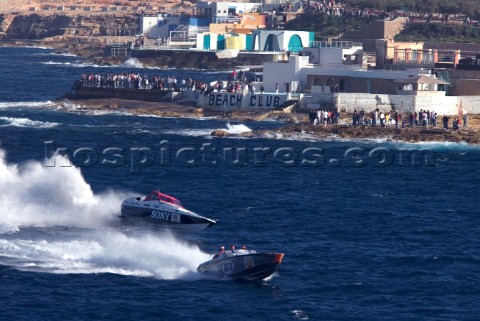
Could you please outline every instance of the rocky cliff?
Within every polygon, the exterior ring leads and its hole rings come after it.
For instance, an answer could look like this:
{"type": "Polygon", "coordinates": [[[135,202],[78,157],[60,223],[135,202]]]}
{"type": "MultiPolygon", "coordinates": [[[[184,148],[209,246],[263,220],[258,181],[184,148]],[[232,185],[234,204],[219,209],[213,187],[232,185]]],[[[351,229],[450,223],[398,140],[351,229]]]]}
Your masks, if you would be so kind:
{"type": "Polygon", "coordinates": [[[49,15],[40,14],[18,15],[12,13],[0,16],[0,26],[6,34],[6,39],[10,40],[15,39],[32,39],[39,40],[56,36],[107,36],[108,33],[112,34],[117,30],[121,29],[124,30],[128,29],[129,31],[138,29],[138,16],[132,15],[116,15],[112,14],[104,15],[85,15],[80,14],[76,15],[53,14],[49,15]]]}
{"type": "Polygon", "coordinates": [[[66,30],[72,22],[72,18],[70,17],[60,15],[44,16],[33,14],[34,15],[20,16],[16,16],[7,28],[6,33],[7,39],[41,39],[65,34],[66,30]]]}

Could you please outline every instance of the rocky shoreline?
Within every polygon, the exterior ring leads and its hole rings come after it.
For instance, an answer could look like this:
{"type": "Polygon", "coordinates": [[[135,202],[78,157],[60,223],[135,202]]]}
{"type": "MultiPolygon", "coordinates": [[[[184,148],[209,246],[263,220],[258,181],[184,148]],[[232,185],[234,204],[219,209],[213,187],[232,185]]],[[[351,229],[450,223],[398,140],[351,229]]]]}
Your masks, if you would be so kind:
{"type": "Polygon", "coordinates": [[[299,135],[321,140],[336,138],[356,140],[368,140],[401,141],[410,143],[427,142],[441,142],[464,143],[474,145],[480,145],[480,115],[470,115],[468,128],[455,131],[451,129],[443,130],[440,126],[434,127],[409,127],[396,129],[395,127],[379,128],[381,127],[362,126],[354,127],[349,124],[351,115],[345,114],[341,116],[340,125],[315,126],[308,123],[308,113],[278,111],[260,112],[240,110],[228,113],[208,111],[191,105],[185,105],[173,103],[146,102],[116,99],[96,99],[94,100],[77,100],[73,101],[63,100],[56,101],[59,108],[70,112],[123,112],[136,115],[153,115],[161,117],[200,118],[209,117],[231,121],[249,122],[256,121],[272,120],[285,122],[285,125],[276,130],[256,130],[234,134],[224,130],[213,131],[211,135],[217,137],[271,138],[273,137],[298,139],[299,135]]]}
{"type": "Polygon", "coordinates": [[[273,131],[254,131],[237,134],[232,134],[227,131],[219,130],[212,132],[212,136],[221,137],[233,137],[237,136],[254,138],[255,137],[278,137],[284,139],[288,138],[297,139],[300,135],[321,140],[339,139],[362,140],[376,140],[390,142],[398,141],[410,143],[429,142],[440,142],[463,143],[474,145],[480,145],[480,131],[472,129],[467,129],[456,131],[430,127],[426,128],[418,127],[400,129],[363,126],[355,127],[348,125],[340,125],[318,126],[299,124],[290,124],[273,131]]]}
{"type": "Polygon", "coordinates": [[[292,134],[305,133],[320,138],[338,137],[344,139],[378,139],[388,141],[401,141],[410,143],[425,142],[448,142],[474,144],[480,144],[480,133],[477,129],[469,128],[456,131],[450,130],[445,130],[440,127],[423,127],[419,126],[410,128],[401,128],[397,129],[394,127],[385,128],[366,126],[362,126],[354,127],[350,125],[313,126],[311,125],[287,125],[279,130],[280,133],[287,134],[292,134]]]}

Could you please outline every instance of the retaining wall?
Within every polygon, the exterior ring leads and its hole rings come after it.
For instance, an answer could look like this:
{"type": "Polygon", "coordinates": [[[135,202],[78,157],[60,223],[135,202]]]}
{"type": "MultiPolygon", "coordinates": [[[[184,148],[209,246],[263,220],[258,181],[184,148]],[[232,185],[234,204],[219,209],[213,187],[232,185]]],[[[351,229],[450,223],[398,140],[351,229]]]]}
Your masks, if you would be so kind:
{"type": "Polygon", "coordinates": [[[165,100],[167,94],[171,92],[167,91],[161,90],[151,90],[131,89],[109,88],[103,88],[87,87],[85,88],[79,88],[74,91],[75,99],[87,99],[110,98],[125,99],[129,100],[152,101],[161,101],[165,100]]]}
{"type": "Polygon", "coordinates": [[[455,115],[467,113],[476,114],[480,114],[480,101],[477,96],[445,96],[435,95],[431,96],[427,95],[420,96],[412,95],[393,95],[350,93],[318,93],[320,94],[303,95],[301,96],[299,105],[301,109],[306,109],[308,110],[322,108],[328,109],[333,108],[346,112],[353,112],[355,109],[360,110],[371,111],[377,108],[382,111],[388,112],[394,109],[402,113],[413,112],[423,110],[432,110],[440,114],[455,115]]]}

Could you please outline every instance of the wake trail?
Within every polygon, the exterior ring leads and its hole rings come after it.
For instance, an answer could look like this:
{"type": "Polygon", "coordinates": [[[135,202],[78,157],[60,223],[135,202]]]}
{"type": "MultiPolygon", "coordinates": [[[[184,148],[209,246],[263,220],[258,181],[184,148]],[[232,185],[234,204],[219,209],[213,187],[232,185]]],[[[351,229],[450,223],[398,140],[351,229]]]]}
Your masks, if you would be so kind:
{"type": "Polygon", "coordinates": [[[68,230],[62,231],[53,229],[38,231],[27,229],[0,238],[0,264],[11,266],[20,270],[64,274],[87,274],[110,273],[129,276],[148,277],[170,280],[174,279],[193,280],[202,278],[195,270],[200,263],[209,259],[210,255],[204,253],[195,245],[188,244],[168,234],[155,234],[145,233],[141,235],[129,235],[113,230],[68,230]]]}

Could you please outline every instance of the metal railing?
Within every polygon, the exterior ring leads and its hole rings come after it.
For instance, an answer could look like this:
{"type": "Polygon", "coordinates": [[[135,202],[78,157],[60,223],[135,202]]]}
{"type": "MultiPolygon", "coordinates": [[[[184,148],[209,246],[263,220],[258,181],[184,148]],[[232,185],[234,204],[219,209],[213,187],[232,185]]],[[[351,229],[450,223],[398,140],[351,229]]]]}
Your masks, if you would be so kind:
{"type": "Polygon", "coordinates": [[[351,48],[355,46],[362,46],[362,44],[361,43],[357,43],[350,41],[310,41],[309,43],[309,47],[314,48],[351,48]]]}

